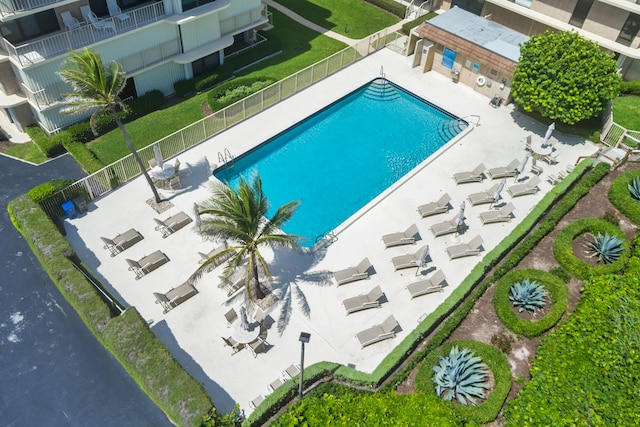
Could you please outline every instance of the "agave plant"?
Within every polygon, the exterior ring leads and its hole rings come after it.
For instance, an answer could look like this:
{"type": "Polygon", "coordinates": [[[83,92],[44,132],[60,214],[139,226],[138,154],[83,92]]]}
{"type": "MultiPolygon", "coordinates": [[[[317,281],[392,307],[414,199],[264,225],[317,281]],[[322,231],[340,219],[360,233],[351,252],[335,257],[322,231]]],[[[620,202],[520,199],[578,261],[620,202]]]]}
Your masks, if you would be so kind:
{"type": "Polygon", "coordinates": [[[519,307],[518,312],[524,311],[525,309],[530,312],[534,312],[538,309],[542,309],[545,304],[545,298],[548,294],[548,293],[544,286],[535,281],[531,282],[529,279],[525,279],[521,282],[517,282],[512,285],[510,289],[510,294],[509,298],[513,303],[515,307],[519,307]]]}
{"type": "Polygon", "coordinates": [[[484,398],[488,387],[486,383],[488,376],[487,374],[488,368],[475,353],[468,349],[459,350],[456,345],[451,349],[448,357],[439,357],[439,365],[433,366],[435,374],[432,379],[436,386],[436,393],[446,400],[450,401],[456,398],[458,402],[464,405],[477,405],[476,398],[484,398]]]}
{"type": "Polygon", "coordinates": [[[607,233],[603,235],[599,233],[594,239],[594,242],[587,244],[587,250],[591,253],[590,257],[598,257],[598,262],[611,263],[618,260],[622,251],[623,251],[622,240],[616,236],[612,236],[607,233]]]}
{"type": "Polygon", "coordinates": [[[630,193],[633,198],[639,201],[640,201],[640,176],[635,178],[628,184],[628,188],[630,193]]]}

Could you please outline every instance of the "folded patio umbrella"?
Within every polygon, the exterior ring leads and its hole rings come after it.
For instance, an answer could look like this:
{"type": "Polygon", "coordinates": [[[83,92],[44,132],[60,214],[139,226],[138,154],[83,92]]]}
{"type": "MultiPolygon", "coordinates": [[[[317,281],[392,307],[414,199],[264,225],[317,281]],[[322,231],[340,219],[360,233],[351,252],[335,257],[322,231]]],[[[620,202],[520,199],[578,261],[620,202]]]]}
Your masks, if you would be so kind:
{"type": "Polygon", "coordinates": [[[163,160],[161,152],[158,144],[155,144],[153,148],[155,157],[157,164],[157,165],[161,170],[163,167],[163,160]]]}
{"type": "Polygon", "coordinates": [[[552,133],[555,128],[555,122],[554,122],[550,124],[545,134],[542,142],[542,146],[546,146],[552,133]]]}
{"type": "Polygon", "coordinates": [[[416,272],[416,276],[418,276],[418,272],[427,264],[427,259],[429,255],[429,246],[425,245],[421,253],[418,263],[419,268],[417,268],[416,272]]]}
{"type": "Polygon", "coordinates": [[[498,186],[495,191],[493,197],[494,200],[493,203],[496,203],[500,198],[501,191],[503,191],[506,181],[506,178],[504,178],[499,182],[498,186]]]}

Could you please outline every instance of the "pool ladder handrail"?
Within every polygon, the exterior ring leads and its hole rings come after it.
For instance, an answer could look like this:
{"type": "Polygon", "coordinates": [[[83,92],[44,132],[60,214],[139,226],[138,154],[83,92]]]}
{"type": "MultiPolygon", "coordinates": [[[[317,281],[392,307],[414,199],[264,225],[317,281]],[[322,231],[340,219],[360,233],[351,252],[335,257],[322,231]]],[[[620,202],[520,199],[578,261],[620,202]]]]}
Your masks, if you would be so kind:
{"type": "Polygon", "coordinates": [[[218,160],[221,164],[224,167],[228,165],[230,163],[232,167],[233,167],[235,159],[234,157],[226,147],[222,152],[218,152],[218,160]]]}

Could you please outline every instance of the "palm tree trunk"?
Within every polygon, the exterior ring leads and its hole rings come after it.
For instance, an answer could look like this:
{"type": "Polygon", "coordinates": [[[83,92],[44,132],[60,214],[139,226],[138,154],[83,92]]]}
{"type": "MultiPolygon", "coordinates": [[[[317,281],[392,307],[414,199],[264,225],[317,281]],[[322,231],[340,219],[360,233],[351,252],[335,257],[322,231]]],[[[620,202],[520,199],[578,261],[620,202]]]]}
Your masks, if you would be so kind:
{"type": "Polygon", "coordinates": [[[255,259],[256,258],[254,253],[251,254],[252,260],[253,277],[254,293],[255,299],[258,300],[265,298],[265,295],[260,285],[258,273],[258,266],[255,259]]]}
{"type": "Polygon", "coordinates": [[[126,143],[139,167],[141,172],[144,176],[153,193],[156,203],[160,203],[161,199],[153,182],[148,174],[146,169],[143,163],[131,141],[129,135],[120,119],[114,110],[110,111],[111,116],[112,115],[123,135],[126,143]]]}

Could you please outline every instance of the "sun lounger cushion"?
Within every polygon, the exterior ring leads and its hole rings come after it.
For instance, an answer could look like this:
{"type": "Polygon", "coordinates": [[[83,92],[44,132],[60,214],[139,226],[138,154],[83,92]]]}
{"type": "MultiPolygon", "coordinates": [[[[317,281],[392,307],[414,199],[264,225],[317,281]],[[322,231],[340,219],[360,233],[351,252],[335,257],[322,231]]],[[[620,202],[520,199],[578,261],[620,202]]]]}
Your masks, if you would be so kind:
{"type": "Polygon", "coordinates": [[[514,177],[516,174],[516,169],[520,163],[517,159],[513,159],[507,166],[503,167],[498,167],[489,169],[486,171],[487,175],[493,179],[508,177],[514,177]]]}
{"type": "Polygon", "coordinates": [[[144,257],[137,261],[125,259],[129,266],[129,270],[133,271],[136,275],[136,280],[142,277],[161,266],[169,261],[168,257],[162,252],[158,250],[149,255],[144,257]]]}
{"type": "Polygon", "coordinates": [[[513,197],[516,197],[531,194],[535,194],[540,189],[536,186],[540,183],[540,179],[537,175],[526,182],[522,184],[511,185],[508,189],[509,194],[513,197]]]}
{"type": "Polygon", "coordinates": [[[412,224],[408,229],[403,232],[392,233],[383,236],[382,239],[384,243],[386,248],[402,245],[409,244],[415,244],[415,236],[420,232],[415,224],[412,224]]]}
{"type": "Polygon", "coordinates": [[[445,276],[442,270],[437,270],[430,278],[418,281],[405,286],[410,293],[412,299],[419,296],[438,291],[442,291],[445,280],[445,276]]]}
{"type": "Polygon", "coordinates": [[[399,325],[396,319],[391,315],[382,323],[371,327],[360,332],[356,336],[360,343],[362,348],[381,341],[387,339],[395,337],[395,330],[399,325]]]}
{"type": "Polygon", "coordinates": [[[193,220],[185,213],[181,211],[163,221],[153,218],[157,225],[155,229],[160,231],[165,238],[183,227],[193,220]]]}
{"type": "Polygon", "coordinates": [[[476,182],[480,182],[485,178],[483,173],[486,169],[485,165],[481,163],[472,171],[455,173],[453,176],[456,183],[457,184],[476,182]]]}
{"type": "Polygon", "coordinates": [[[449,255],[450,259],[452,259],[479,254],[482,243],[482,239],[479,235],[475,237],[468,243],[462,243],[457,245],[453,245],[446,248],[446,250],[449,255]]]}
{"type": "Polygon", "coordinates": [[[369,258],[365,258],[355,267],[349,267],[343,270],[338,271],[334,272],[334,277],[338,285],[341,285],[355,281],[363,279],[368,279],[369,275],[368,271],[372,266],[368,259],[369,258]]]}
{"type": "Polygon", "coordinates": [[[165,313],[176,307],[185,301],[198,293],[197,289],[189,282],[185,282],[179,286],[170,290],[164,294],[158,293],[153,293],[156,298],[156,303],[160,303],[163,307],[165,313]]]}
{"type": "Polygon", "coordinates": [[[436,202],[433,202],[421,205],[417,209],[422,218],[429,216],[447,212],[449,207],[449,202],[451,201],[451,197],[446,193],[436,202]]]}
{"type": "Polygon", "coordinates": [[[391,260],[393,264],[396,271],[400,269],[415,267],[419,267],[419,262],[424,246],[412,254],[406,254],[394,257],[391,260]]]}
{"type": "Polygon", "coordinates": [[[230,296],[232,295],[245,286],[247,281],[247,277],[246,270],[243,268],[238,269],[227,278],[221,277],[221,281],[218,287],[223,289],[227,291],[227,295],[230,296]]]}
{"type": "Polygon", "coordinates": [[[456,232],[458,227],[457,226],[457,218],[455,218],[450,220],[441,222],[442,223],[433,224],[430,228],[434,235],[436,237],[456,232]]]}
{"type": "Polygon", "coordinates": [[[500,222],[511,222],[511,214],[515,208],[511,202],[503,207],[499,210],[495,210],[482,212],[479,215],[482,223],[485,224],[500,222]]]}
{"type": "Polygon", "coordinates": [[[129,248],[135,244],[143,239],[143,237],[139,232],[132,228],[118,235],[112,239],[101,237],[101,239],[105,244],[104,248],[110,251],[112,257],[125,250],[129,248]]]}
{"type": "MultiPolygon", "coordinates": [[[[227,242],[223,242],[223,244],[215,248],[207,254],[199,252],[201,258],[200,263],[203,263],[208,260],[219,254],[229,248],[227,242]]],[[[217,267],[229,259],[236,254],[235,250],[230,251],[223,255],[218,257],[209,265],[212,269],[217,267]]]]}
{"type": "Polygon", "coordinates": [[[369,293],[346,299],[342,302],[348,315],[358,311],[376,307],[380,307],[380,298],[384,295],[380,287],[381,286],[375,286],[369,293]]]}
{"type": "Polygon", "coordinates": [[[496,184],[489,189],[481,192],[471,194],[467,197],[472,206],[483,204],[491,203],[495,202],[494,196],[499,184],[496,184]]]}

